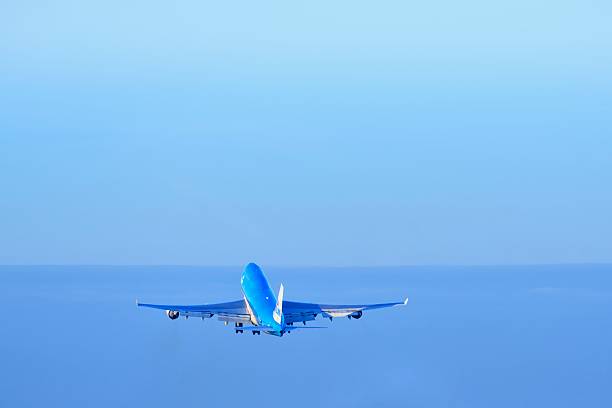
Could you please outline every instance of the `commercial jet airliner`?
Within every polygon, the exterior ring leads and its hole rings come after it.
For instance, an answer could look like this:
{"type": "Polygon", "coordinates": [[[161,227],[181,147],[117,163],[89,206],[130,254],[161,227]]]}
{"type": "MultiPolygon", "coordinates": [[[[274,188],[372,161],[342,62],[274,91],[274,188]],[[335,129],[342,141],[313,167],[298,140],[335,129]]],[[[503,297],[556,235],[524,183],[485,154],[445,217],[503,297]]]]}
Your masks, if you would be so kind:
{"type": "Polygon", "coordinates": [[[282,336],[286,333],[299,329],[324,328],[316,326],[306,326],[306,322],[315,320],[319,316],[326,318],[343,317],[358,319],[362,317],[363,311],[408,304],[407,298],[402,302],[356,305],[330,305],[287,301],[283,300],[284,288],[281,283],[277,298],[271,289],[265,276],[259,266],[250,262],[245,268],[241,278],[241,284],[243,299],[225,303],[198,305],[165,305],[141,303],[136,302],[138,306],[164,310],[169,319],[175,320],[180,316],[190,317],[211,318],[217,314],[219,321],[224,321],[226,325],[231,322],[235,324],[235,333],[242,333],[246,330],[259,335],[262,331],[267,334],[278,336],[282,336]],[[304,326],[293,326],[297,322],[302,322],[304,326]],[[245,324],[253,324],[245,327],[245,324]]]}

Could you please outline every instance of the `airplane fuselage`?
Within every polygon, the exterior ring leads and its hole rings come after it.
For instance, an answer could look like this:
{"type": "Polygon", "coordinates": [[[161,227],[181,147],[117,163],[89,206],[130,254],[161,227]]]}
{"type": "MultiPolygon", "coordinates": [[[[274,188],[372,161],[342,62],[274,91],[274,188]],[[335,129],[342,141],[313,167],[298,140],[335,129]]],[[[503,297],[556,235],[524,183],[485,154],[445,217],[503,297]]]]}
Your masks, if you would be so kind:
{"type": "Polygon", "coordinates": [[[254,325],[268,327],[264,331],[269,334],[282,336],[285,330],[285,323],[282,311],[275,310],[277,307],[277,299],[261,269],[255,263],[249,263],[244,270],[241,279],[241,287],[248,311],[251,317],[251,320],[254,325]]]}

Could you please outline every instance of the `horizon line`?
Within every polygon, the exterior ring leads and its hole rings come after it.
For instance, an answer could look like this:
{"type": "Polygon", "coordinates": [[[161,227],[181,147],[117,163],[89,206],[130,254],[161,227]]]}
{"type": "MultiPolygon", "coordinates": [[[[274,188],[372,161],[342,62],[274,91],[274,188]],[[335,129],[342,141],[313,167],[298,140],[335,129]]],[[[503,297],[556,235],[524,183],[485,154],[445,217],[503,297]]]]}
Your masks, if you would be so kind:
{"type": "MultiPolygon", "coordinates": [[[[607,262],[547,262],[525,263],[476,263],[472,264],[456,263],[458,264],[447,263],[399,264],[377,265],[373,264],[359,265],[354,265],[350,264],[342,265],[313,264],[307,265],[269,264],[254,262],[267,268],[290,268],[294,269],[303,268],[335,268],[339,269],[358,268],[390,268],[441,267],[518,267],[522,266],[526,267],[541,266],[612,266],[612,261],[607,262]]],[[[192,264],[166,263],[152,264],[128,263],[124,264],[118,263],[51,263],[11,263],[9,264],[0,264],[0,268],[9,267],[173,267],[196,268],[243,268],[245,264],[192,264]]]]}

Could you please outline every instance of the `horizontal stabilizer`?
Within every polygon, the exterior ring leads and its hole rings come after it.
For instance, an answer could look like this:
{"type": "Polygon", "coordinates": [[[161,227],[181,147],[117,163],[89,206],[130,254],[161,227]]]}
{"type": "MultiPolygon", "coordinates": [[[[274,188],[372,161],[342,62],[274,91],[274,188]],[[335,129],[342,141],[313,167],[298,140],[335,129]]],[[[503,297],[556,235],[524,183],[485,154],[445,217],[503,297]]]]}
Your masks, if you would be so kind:
{"type": "Polygon", "coordinates": [[[277,330],[273,328],[268,326],[238,326],[240,327],[235,327],[236,330],[258,331],[275,331],[277,330]]]}
{"type": "Polygon", "coordinates": [[[285,331],[290,331],[306,329],[325,329],[329,327],[319,326],[286,326],[285,329],[285,331]]]}
{"type": "MultiPolygon", "coordinates": [[[[277,331],[277,329],[267,326],[241,326],[235,328],[236,330],[257,331],[277,331]]],[[[323,329],[328,327],[318,326],[286,326],[284,330],[286,332],[297,330],[308,329],[323,329]]]]}

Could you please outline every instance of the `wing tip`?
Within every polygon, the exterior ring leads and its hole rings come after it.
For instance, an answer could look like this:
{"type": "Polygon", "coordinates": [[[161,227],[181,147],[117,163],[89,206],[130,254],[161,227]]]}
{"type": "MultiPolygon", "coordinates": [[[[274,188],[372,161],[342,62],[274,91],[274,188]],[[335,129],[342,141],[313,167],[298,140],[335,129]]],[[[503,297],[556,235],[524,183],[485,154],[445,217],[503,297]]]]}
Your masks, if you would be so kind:
{"type": "Polygon", "coordinates": [[[409,299],[410,298],[406,297],[403,303],[403,305],[407,305],[409,300],[409,299]]]}

